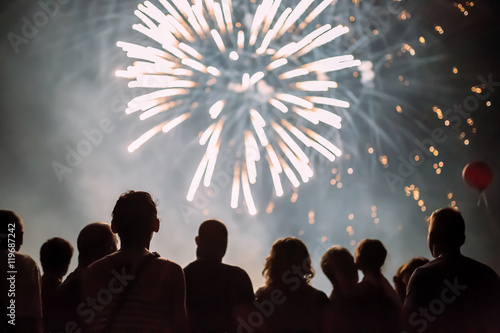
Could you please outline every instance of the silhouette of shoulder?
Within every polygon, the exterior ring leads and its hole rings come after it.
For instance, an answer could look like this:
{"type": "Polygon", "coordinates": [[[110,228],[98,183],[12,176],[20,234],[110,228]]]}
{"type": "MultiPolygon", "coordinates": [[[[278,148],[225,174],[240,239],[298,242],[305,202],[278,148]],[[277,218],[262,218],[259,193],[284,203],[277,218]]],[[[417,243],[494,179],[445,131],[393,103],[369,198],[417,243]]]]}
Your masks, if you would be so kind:
{"type": "Polygon", "coordinates": [[[454,270],[466,272],[470,272],[475,271],[475,274],[471,274],[474,276],[481,276],[486,275],[495,276],[498,280],[498,277],[494,271],[488,266],[478,261],[468,257],[461,255],[461,256],[446,258],[438,258],[432,261],[421,267],[423,271],[424,270],[430,270],[434,269],[439,270],[441,266],[446,270],[454,270]]]}
{"type": "Polygon", "coordinates": [[[234,303],[227,306],[231,306],[237,303],[249,303],[253,301],[253,291],[251,281],[247,273],[239,267],[217,262],[205,260],[196,260],[184,268],[186,280],[187,304],[188,308],[192,307],[193,303],[214,302],[218,302],[218,299],[225,299],[225,302],[234,303]]]}
{"type": "MultiPolygon", "coordinates": [[[[164,258],[158,257],[150,261],[147,266],[143,267],[143,271],[139,272],[135,272],[137,263],[132,264],[117,252],[106,256],[90,265],[84,272],[84,278],[87,283],[91,281],[95,283],[94,288],[96,292],[102,288],[109,284],[109,278],[116,277],[119,282],[126,285],[138,275],[140,274],[139,280],[135,282],[134,289],[138,291],[142,294],[142,298],[154,300],[164,297],[171,291],[172,286],[167,283],[169,282],[173,283],[183,276],[182,268],[176,263],[164,258]]],[[[88,286],[92,289],[92,283],[88,286]]]]}
{"type": "Polygon", "coordinates": [[[207,279],[213,278],[213,280],[207,280],[207,283],[213,283],[217,281],[222,284],[226,282],[233,283],[239,282],[244,284],[251,281],[248,275],[242,268],[218,262],[214,262],[206,260],[196,260],[184,268],[184,271],[186,275],[186,279],[207,279]]]}
{"type": "Polygon", "coordinates": [[[262,298],[262,299],[269,298],[273,290],[279,289],[289,299],[293,302],[295,300],[299,300],[302,304],[304,299],[306,299],[314,303],[312,305],[316,306],[319,305],[320,307],[328,305],[329,299],[324,292],[317,289],[306,283],[302,283],[299,285],[293,285],[291,284],[287,285],[272,287],[262,287],[257,290],[256,295],[257,299],[262,298]]]}
{"type": "Polygon", "coordinates": [[[359,313],[360,311],[360,306],[359,297],[357,293],[357,285],[350,295],[343,295],[340,293],[333,291],[329,298],[330,303],[329,306],[329,312],[326,320],[329,326],[327,331],[340,332],[357,332],[361,331],[362,326],[360,322],[362,318],[359,313]]]}
{"type": "Polygon", "coordinates": [[[194,261],[187,265],[184,269],[186,271],[193,270],[202,270],[209,267],[219,269],[223,271],[234,272],[236,273],[234,274],[242,274],[246,275],[246,272],[238,266],[234,266],[219,262],[199,259],[194,261]]]}
{"type": "Polygon", "coordinates": [[[145,330],[155,330],[168,328],[174,320],[175,308],[179,306],[176,302],[184,301],[184,277],[182,269],[179,265],[169,260],[158,257],[152,259],[143,267],[141,271],[137,272],[138,262],[132,262],[118,252],[115,252],[91,264],[83,273],[84,297],[95,297],[108,291],[113,296],[108,304],[101,304],[105,309],[96,314],[96,319],[91,321],[91,329],[101,329],[106,326],[106,321],[121,298],[122,291],[133,281],[133,288],[128,292],[127,299],[115,321],[117,325],[115,329],[137,327],[141,327],[145,330]]]}
{"type": "MultiPolygon", "coordinates": [[[[87,269],[87,271],[97,271],[111,269],[121,265],[123,266],[129,264],[129,260],[123,256],[119,255],[119,252],[115,252],[95,261],[87,269]]],[[[178,264],[172,261],[161,257],[157,257],[151,261],[149,266],[155,269],[162,269],[156,273],[160,274],[170,270],[177,270],[182,269],[178,264]]]]}
{"type": "Polygon", "coordinates": [[[269,286],[260,288],[256,293],[257,304],[272,304],[272,310],[264,320],[264,332],[318,332],[322,331],[326,316],[329,309],[329,300],[325,293],[313,287],[306,283],[301,283],[297,285],[288,284],[269,286]]]}
{"type": "Polygon", "coordinates": [[[59,332],[65,330],[65,325],[69,322],[73,322],[78,325],[80,319],[76,311],[76,310],[82,299],[82,287],[83,269],[77,269],[69,274],[63,282],[57,287],[55,296],[58,306],[58,318],[52,330],[59,332]]]}
{"type": "MultiPolygon", "coordinates": [[[[16,295],[15,299],[16,303],[16,317],[21,321],[25,318],[42,318],[41,301],[41,281],[39,268],[34,260],[28,255],[16,252],[14,252],[15,258],[15,262],[17,274],[15,275],[16,295]]],[[[1,272],[7,272],[7,252],[5,252],[5,257],[0,266],[1,272]]],[[[8,304],[8,300],[6,300],[8,293],[6,290],[2,295],[5,300],[4,304],[8,304]]],[[[5,273],[6,278],[10,276],[5,273]]]]}
{"type": "Polygon", "coordinates": [[[210,260],[198,259],[184,268],[186,280],[186,302],[191,328],[193,332],[221,331],[235,331],[237,323],[236,318],[239,312],[244,308],[249,306],[253,300],[253,288],[248,274],[241,268],[210,260]]]}
{"type": "Polygon", "coordinates": [[[420,316],[414,314],[420,308],[429,308],[438,303],[446,307],[446,311],[442,313],[437,313],[436,319],[427,325],[434,325],[433,328],[446,327],[463,330],[472,329],[489,329],[492,324],[491,319],[498,316],[494,312],[499,311],[500,291],[500,278],[490,267],[473,259],[460,255],[452,257],[439,257],[416,270],[409,281],[405,303],[405,312],[412,322],[419,323],[420,316]]]}
{"type": "Polygon", "coordinates": [[[494,295],[500,291],[500,279],[496,273],[488,266],[476,260],[463,256],[458,256],[451,258],[438,258],[417,269],[412,276],[409,282],[407,300],[410,305],[429,302],[448,284],[457,284],[464,285],[475,293],[484,291],[483,297],[489,298],[488,294],[494,295]],[[427,291],[422,294],[421,291],[427,291]]]}

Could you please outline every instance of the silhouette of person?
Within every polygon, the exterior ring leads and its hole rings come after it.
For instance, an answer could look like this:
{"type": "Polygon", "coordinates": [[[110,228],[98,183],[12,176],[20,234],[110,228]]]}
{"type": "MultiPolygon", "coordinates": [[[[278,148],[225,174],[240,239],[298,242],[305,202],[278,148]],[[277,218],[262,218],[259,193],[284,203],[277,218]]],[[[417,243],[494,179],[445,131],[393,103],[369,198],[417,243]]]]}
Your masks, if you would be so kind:
{"type": "Polygon", "coordinates": [[[352,255],[347,249],[339,246],[333,246],[325,252],[321,259],[321,267],[324,273],[332,284],[333,289],[330,295],[330,312],[327,321],[327,331],[332,332],[357,332],[359,319],[357,315],[358,305],[357,294],[358,272],[352,255]]]}
{"type": "Polygon", "coordinates": [[[360,305],[359,309],[361,331],[370,332],[398,332],[400,327],[401,302],[395,291],[387,280],[382,274],[381,269],[385,261],[387,254],[385,247],[379,240],[369,239],[365,239],[359,243],[355,253],[355,260],[357,268],[363,272],[363,279],[358,285],[358,292],[360,305]]]}
{"type": "Polygon", "coordinates": [[[57,289],[55,299],[57,303],[57,318],[54,322],[53,331],[60,332],[65,332],[72,331],[81,326],[80,317],[77,312],[78,305],[82,302],[81,296],[82,292],[82,279],[84,269],[97,260],[117,250],[117,241],[116,234],[113,233],[109,224],[100,222],[87,224],[80,232],[77,239],[78,259],[78,267],[71,273],[67,277],[57,289]]]}
{"type": "Polygon", "coordinates": [[[246,316],[254,299],[252,284],[248,274],[241,268],[221,263],[226,252],[228,237],[228,232],[226,226],[218,220],[207,220],[200,225],[198,235],[195,239],[197,246],[196,254],[198,259],[184,268],[186,283],[186,302],[191,332],[237,332],[237,318],[246,316]]]}
{"type": "Polygon", "coordinates": [[[411,259],[406,263],[400,266],[393,278],[395,289],[402,302],[404,302],[406,296],[406,292],[409,279],[415,270],[419,267],[429,262],[429,260],[425,258],[421,257],[417,257],[411,259]]]}
{"type": "Polygon", "coordinates": [[[62,238],[56,237],[48,240],[41,246],[40,253],[40,260],[43,271],[41,290],[44,332],[49,332],[58,316],[57,311],[57,305],[55,295],[57,287],[62,283],[62,279],[67,272],[73,253],[73,246],[66,240],[62,238]]]}
{"type": "Polygon", "coordinates": [[[407,290],[407,295],[404,306],[404,317],[408,330],[422,332],[426,330],[430,332],[438,331],[483,332],[500,332],[500,314],[500,280],[497,274],[489,267],[477,261],[462,255],[460,249],[465,241],[465,222],[460,212],[456,208],[446,207],[433,212],[428,221],[428,243],[431,254],[435,259],[423,266],[416,269],[410,279],[407,290]]]}
{"type": "Polygon", "coordinates": [[[1,274],[0,281],[0,297],[2,310],[0,314],[3,318],[0,322],[0,331],[5,332],[42,332],[42,314],[40,281],[40,273],[37,265],[33,259],[29,256],[18,252],[23,242],[24,229],[22,220],[18,215],[11,211],[5,210],[0,210],[0,270],[1,274]]]}
{"type": "Polygon", "coordinates": [[[258,290],[256,294],[256,311],[260,313],[263,320],[263,326],[258,326],[259,322],[249,317],[248,324],[264,332],[320,332],[324,330],[325,318],[328,308],[328,298],[324,293],[310,286],[310,281],[314,276],[310,255],[305,244],[300,240],[294,237],[288,237],[278,240],[274,243],[266,260],[263,274],[266,279],[266,285],[258,290]]]}
{"type": "Polygon", "coordinates": [[[121,249],[91,264],[84,272],[83,280],[84,290],[84,303],[79,305],[77,311],[81,314],[84,327],[91,331],[114,332],[181,332],[187,330],[187,321],[185,305],[185,287],[183,269],[177,264],[149,251],[150,244],[153,234],[159,230],[160,222],[157,216],[156,204],[149,193],[140,191],[130,191],[121,195],[113,210],[111,228],[120,237],[121,249]]]}

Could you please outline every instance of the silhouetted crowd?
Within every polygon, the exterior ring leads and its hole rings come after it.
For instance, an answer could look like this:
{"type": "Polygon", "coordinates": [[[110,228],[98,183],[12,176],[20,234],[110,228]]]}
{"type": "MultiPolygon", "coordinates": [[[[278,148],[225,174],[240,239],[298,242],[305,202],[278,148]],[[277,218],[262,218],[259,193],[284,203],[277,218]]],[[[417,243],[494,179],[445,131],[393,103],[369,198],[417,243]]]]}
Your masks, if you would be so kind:
{"type": "Polygon", "coordinates": [[[279,239],[274,243],[264,264],[265,285],[255,292],[248,274],[242,268],[222,263],[228,243],[228,231],[225,225],[216,219],[202,222],[195,238],[197,259],[183,269],[177,264],[149,250],[153,233],[158,232],[160,224],[155,203],[148,192],[130,191],[121,195],[113,209],[111,225],[101,222],[91,223],[82,229],[77,238],[78,267],[64,279],[75,249],[69,242],[61,238],[51,238],[41,246],[40,254],[43,276],[32,258],[19,252],[23,237],[23,221],[12,211],[0,210],[1,291],[2,313],[1,332],[396,332],[500,332],[500,278],[491,268],[461,254],[460,247],[465,243],[465,223],[459,210],[448,207],[435,211],[428,220],[428,245],[434,260],[414,258],[400,267],[393,279],[395,290],[381,272],[387,253],[381,241],[367,238],[358,244],[354,257],[345,247],[333,246],[321,257],[321,269],[331,282],[333,289],[329,297],[309,284],[315,274],[308,249],[302,241],[294,237],[279,239]],[[118,251],[116,233],[121,241],[118,251]],[[357,271],[363,272],[361,282],[357,271]]]}

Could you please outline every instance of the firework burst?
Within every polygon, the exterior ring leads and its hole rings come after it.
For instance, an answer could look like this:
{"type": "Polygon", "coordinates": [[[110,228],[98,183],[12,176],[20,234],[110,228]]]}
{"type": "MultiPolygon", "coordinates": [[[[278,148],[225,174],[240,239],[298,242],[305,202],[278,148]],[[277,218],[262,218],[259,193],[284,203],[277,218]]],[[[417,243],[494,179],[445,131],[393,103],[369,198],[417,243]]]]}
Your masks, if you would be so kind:
{"type": "Polygon", "coordinates": [[[214,0],[160,0],[162,10],[147,0],[134,13],[142,22],[132,28],[160,44],[161,48],[147,47],[121,41],[116,44],[127,52],[128,57],[138,59],[131,67],[116,72],[117,76],[131,79],[129,87],[152,88],[152,92],[137,97],[129,102],[126,114],[141,112],[139,119],[167,117],[130,144],[127,151],[133,152],[159,132],[168,132],[191,117],[200,117],[210,124],[200,135],[199,144],[207,147],[195,173],[188,191],[187,200],[192,201],[200,185],[209,187],[221,146],[233,147],[235,160],[231,198],[231,207],[238,208],[240,191],[250,214],[254,215],[257,211],[250,188],[257,182],[257,162],[263,159],[269,168],[276,196],[283,195],[282,179],[287,178],[295,188],[307,181],[314,175],[307,152],[313,149],[332,162],[343,152],[321,133],[320,123],[336,129],[341,128],[341,118],[336,112],[338,108],[349,108],[349,102],[334,97],[333,91],[338,84],[330,79],[330,73],[362,64],[351,55],[327,56],[317,52],[320,48],[348,32],[348,28],[340,25],[333,27],[329,24],[319,24],[317,18],[333,1],[302,0],[294,7],[288,7],[280,0],[264,0],[257,6],[224,0],[220,3],[214,0]]]}

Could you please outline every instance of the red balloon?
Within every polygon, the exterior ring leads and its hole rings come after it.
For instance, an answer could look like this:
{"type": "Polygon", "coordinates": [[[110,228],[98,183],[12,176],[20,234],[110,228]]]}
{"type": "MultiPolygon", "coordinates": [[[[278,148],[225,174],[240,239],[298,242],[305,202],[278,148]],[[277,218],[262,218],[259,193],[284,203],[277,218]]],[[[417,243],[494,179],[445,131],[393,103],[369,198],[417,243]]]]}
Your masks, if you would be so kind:
{"type": "Polygon", "coordinates": [[[485,190],[490,184],[493,178],[493,171],[489,165],[481,161],[476,161],[468,164],[464,167],[462,175],[465,182],[471,187],[477,189],[481,191],[485,190]]]}

